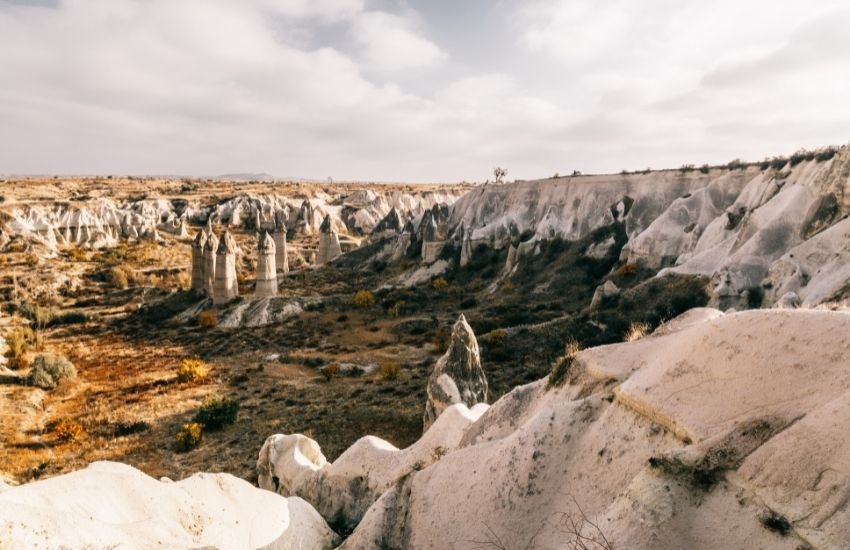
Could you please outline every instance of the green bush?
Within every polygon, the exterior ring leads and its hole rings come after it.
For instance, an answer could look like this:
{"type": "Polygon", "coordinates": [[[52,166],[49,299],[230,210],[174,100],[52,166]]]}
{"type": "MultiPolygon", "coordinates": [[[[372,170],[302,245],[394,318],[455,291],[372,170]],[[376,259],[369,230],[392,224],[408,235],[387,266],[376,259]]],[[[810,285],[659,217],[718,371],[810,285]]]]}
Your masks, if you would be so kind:
{"type": "Polygon", "coordinates": [[[236,400],[217,394],[213,394],[205,398],[200,409],[193,418],[194,422],[202,425],[204,429],[213,430],[219,429],[236,421],[239,406],[236,400]]]}
{"type": "Polygon", "coordinates": [[[28,385],[39,387],[43,389],[52,389],[59,385],[63,381],[76,378],[77,374],[74,366],[69,360],[64,357],[47,354],[36,356],[29,374],[26,380],[28,385]]]}

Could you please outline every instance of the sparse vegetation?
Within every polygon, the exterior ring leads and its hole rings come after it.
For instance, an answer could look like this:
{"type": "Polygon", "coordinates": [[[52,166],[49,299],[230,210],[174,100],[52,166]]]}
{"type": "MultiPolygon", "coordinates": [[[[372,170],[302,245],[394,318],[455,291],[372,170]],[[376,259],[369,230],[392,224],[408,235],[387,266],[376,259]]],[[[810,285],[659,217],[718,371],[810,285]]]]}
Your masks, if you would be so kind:
{"type": "Polygon", "coordinates": [[[647,323],[641,322],[634,322],[630,324],[628,331],[624,334],[624,342],[632,342],[640,339],[647,335],[651,331],[650,327],[647,323]]]}
{"type": "Polygon", "coordinates": [[[554,365],[547,381],[547,388],[561,387],[564,383],[577,354],[581,351],[581,345],[575,340],[569,340],[565,346],[565,353],[554,365]]]}
{"type": "Polygon", "coordinates": [[[204,361],[198,358],[188,358],[182,360],[176,371],[177,380],[182,383],[191,382],[198,382],[207,378],[208,374],[208,368],[204,361]]]}
{"type": "Polygon", "coordinates": [[[239,405],[237,401],[231,398],[218,394],[208,395],[204,400],[201,407],[193,418],[193,422],[202,425],[205,430],[217,430],[234,423],[236,421],[239,405]]]}
{"type": "Polygon", "coordinates": [[[43,354],[36,357],[33,362],[31,370],[26,379],[28,385],[38,387],[44,389],[54,389],[62,382],[76,378],[77,374],[75,367],[69,360],[62,356],[47,354],[43,354]]]}
{"type": "Polygon", "coordinates": [[[198,447],[202,441],[203,427],[200,423],[192,422],[183,425],[176,435],[176,450],[179,452],[187,452],[198,447]]]}
{"type": "Polygon", "coordinates": [[[497,329],[488,333],[486,337],[486,341],[488,346],[493,347],[500,347],[504,346],[507,340],[507,332],[502,329],[497,329]]]}
{"type": "Polygon", "coordinates": [[[438,277],[432,281],[431,285],[433,289],[438,291],[442,291],[448,288],[448,283],[444,277],[438,277]]]}
{"type": "Polygon", "coordinates": [[[374,305],[376,301],[374,296],[369,290],[361,289],[356,292],[353,298],[353,302],[357,307],[364,308],[370,307],[374,305]]]}
{"type": "Polygon", "coordinates": [[[401,372],[401,365],[397,363],[391,362],[385,362],[380,365],[379,370],[379,375],[382,380],[392,381],[397,379],[401,372]]]}
{"type": "Polygon", "coordinates": [[[339,366],[335,363],[330,364],[319,370],[329,384],[339,373],[339,366]]]}
{"type": "Polygon", "coordinates": [[[200,327],[207,328],[214,328],[218,325],[217,315],[215,310],[210,309],[202,312],[198,316],[198,323],[200,327]]]}
{"type": "Polygon", "coordinates": [[[30,328],[26,327],[22,327],[14,330],[7,334],[5,338],[8,349],[6,353],[6,357],[10,368],[19,370],[27,368],[30,364],[26,353],[32,348],[36,341],[36,336],[30,328]]]}
{"type": "Polygon", "coordinates": [[[64,443],[72,443],[78,440],[83,432],[83,428],[78,422],[68,419],[62,419],[54,425],[53,430],[58,440],[64,443]]]}

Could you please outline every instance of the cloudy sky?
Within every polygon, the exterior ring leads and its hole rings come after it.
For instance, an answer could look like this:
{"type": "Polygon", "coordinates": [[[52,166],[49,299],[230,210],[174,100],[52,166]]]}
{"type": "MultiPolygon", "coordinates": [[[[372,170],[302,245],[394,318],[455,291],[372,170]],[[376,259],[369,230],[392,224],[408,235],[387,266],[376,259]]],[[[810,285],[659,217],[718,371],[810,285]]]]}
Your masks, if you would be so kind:
{"type": "Polygon", "coordinates": [[[850,4],[847,0],[449,0],[0,0],[0,173],[212,175],[239,172],[265,172],[281,177],[422,181],[484,180],[496,165],[509,168],[509,179],[543,177],[576,169],[587,173],[759,158],[807,147],[850,141],[850,4]]]}

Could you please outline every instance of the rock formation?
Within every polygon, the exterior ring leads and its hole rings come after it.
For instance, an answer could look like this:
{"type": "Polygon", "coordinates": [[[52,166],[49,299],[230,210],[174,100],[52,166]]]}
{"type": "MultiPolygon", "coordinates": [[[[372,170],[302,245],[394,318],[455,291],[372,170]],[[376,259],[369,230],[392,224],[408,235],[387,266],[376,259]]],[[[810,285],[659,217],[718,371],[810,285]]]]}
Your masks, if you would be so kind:
{"type": "Polygon", "coordinates": [[[178,482],[158,481],[127,465],[109,462],[95,462],[82,470],[0,491],[0,548],[294,548],[324,550],[334,545],[338,538],[314,509],[300,498],[285,498],[257,488],[229,474],[196,474],[178,482]]]}
{"type": "Polygon", "coordinates": [[[202,294],[205,290],[205,270],[204,249],[207,239],[207,234],[202,230],[197,233],[192,245],[191,266],[191,290],[202,294]]]}
{"type": "Polygon", "coordinates": [[[279,434],[268,437],[260,450],[257,466],[258,483],[261,488],[276,492],[283,496],[300,496],[315,506],[321,515],[337,528],[349,532],[355,527],[371,505],[396,482],[412,472],[430,465],[458,447],[464,433],[487,409],[487,404],[480,404],[470,409],[461,403],[447,409],[420,440],[406,449],[400,450],[388,442],[372,436],[362,437],[332,463],[328,463],[319,446],[315,441],[301,434],[285,435],[279,434]]]}
{"type": "Polygon", "coordinates": [[[460,267],[464,267],[469,264],[472,258],[472,250],[471,231],[461,224],[461,247],[459,263],[460,267]]]}
{"type": "Polygon", "coordinates": [[[216,266],[216,253],[218,249],[219,239],[209,225],[205,230],[207,236],[204,248],[203,258],[204,260],[204,291],[209,298],[212,298],[214,294],[216,266]]]}
{"type": "Polygon", "coordinates": [[[427,390],[427,399],[423,421],[424,431],[428,429],[447,407],[457,403],[462,403],[469,407],[479,403],[487,403],[488,384],[480,362],[480,354],[477,339],[462,313],[452,329],[450,344],[447,351],[436,363],[428,381],[427,390]]]}
{"type": "Polygon", "coordinates": [[[421,243],[421,253],[422,261],[427,264],[435,262],[439,257],[445,244],[447,232],[449,213],[447,205],[435,205],[425,212],[419,226],[417,233],[418,238],[421,243]]]}
{"type": "Polygon", "coordinates": [[[603,284],[596,288],[590,303],[590,308],[593,309],[597,307],[606,299],[616,296],[620,293],[620,289],[612,281],[608,280],[603,284]]]}
{"type": "Polygon", "coordinates": [[[285,214],[283,211],[278,211],[275,215],[275,222],[273,236],[275,247],[275,261],[277,270],[285,274],[289,272],[289,265],[287,249],[287,232],[285,214]]]}
{"type": "Polygon", "coordinates": [[[215,266],[214,283],[212,296],[214,303],[219,304],[228,302],[238,296],[238,288],[236,274],[236,257],[237,247],[235,241],[230,233],[225,230],[218,244],[215,259],[215,266]]]}
{"type": "Polygon", "coordinates": [[[327,215],[322,223],[320,230],[320,236],[318,252],[316,261],[317,265],[322,265],[331,261],[341,255],[341,249],[337,232],[329,215],[327,215]]]}
{"type": "Polygon", "coordinates": [[[850,420],[850,375],[847,371],[847,346],[838,351],[835,344],[850,332],[850,316],[845,311],[763,310],[724,315],[716,310],[694,310],[638,341],[587,349],[574,357],[568,380],[541,380],[515,389],[495,403],[467,430],[458,447],[434,463],[403,478],[372,505],[342,548],[452,548],[459,541],[496,541],[504,548],[561,548],[583,540],[587,547],[644,550],[739,548],[843,548],[850,539],[850,512],[843,495],[850,493],[850,438],[845,427],[850,420]]]}
{"type": "Polygon", "coordinates": [[[278,288],[276,266],[276,249],[274,240],[268,232],[262,231],[260,235],[258,243],[258,255],[256,277],[255,297],[262,298],[276,296],[278,288]]]}

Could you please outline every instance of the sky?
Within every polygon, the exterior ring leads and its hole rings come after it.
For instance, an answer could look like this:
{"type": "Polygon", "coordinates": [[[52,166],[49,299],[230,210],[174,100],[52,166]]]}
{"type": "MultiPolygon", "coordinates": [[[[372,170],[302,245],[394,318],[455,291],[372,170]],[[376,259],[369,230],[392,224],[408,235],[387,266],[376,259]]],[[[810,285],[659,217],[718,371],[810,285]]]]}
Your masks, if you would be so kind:
{"type": "Polygon", "coordinates": [[[591,173],[749,160],[850,140],[850,0],[339,0],[0,0],[0,174],[161,174],[201,176],[236,173],[267,173],[282,178],[421,182],[484,181],[496,166],[508,169],[508,179],[529,179],[579,171],[591,173]]]}

